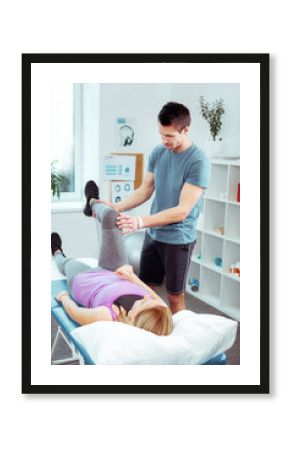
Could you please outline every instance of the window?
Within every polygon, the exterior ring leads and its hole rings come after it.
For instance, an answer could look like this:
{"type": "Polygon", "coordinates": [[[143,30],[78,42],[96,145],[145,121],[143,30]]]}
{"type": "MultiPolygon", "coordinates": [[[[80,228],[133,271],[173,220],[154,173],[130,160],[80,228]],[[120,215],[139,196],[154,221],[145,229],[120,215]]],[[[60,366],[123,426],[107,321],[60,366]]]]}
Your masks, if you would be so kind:
{"type": "Polygon", "coordinates": [[[52,170],[61,178],[60,187],[60,198],[56,195],[52,196],[52,201],[71,201],[80,199],[81,151],[81,138],[82,116],[81,106],[82,104],[82,86],[79,84],[66,83],[68,84],[55,84],[52,89],[51,104],[52,115],[51,119],[51,140],[52,155],[51,159],[52,165],[52,170]]]}

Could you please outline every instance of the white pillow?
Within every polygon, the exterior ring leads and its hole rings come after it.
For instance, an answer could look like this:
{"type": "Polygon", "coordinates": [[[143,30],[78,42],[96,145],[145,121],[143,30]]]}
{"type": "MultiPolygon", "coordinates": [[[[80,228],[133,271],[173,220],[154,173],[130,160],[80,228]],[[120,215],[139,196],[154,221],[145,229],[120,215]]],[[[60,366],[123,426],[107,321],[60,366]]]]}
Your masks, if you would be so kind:
{"type": "Polygon", "coordinates": [[[83,345],[96,364],[110,364],[155,365],[180,364],[184,365],[201,364],[230,348],[235,341],[237,330],[237,322],[220,316],[194,313],[188,310],[177,312],[173,317],[174,327],[172,334],[168,336],[158,336],[150,332],[119,322],[97,322],[74,329],[72,333],[75,339],[83,345]]]}

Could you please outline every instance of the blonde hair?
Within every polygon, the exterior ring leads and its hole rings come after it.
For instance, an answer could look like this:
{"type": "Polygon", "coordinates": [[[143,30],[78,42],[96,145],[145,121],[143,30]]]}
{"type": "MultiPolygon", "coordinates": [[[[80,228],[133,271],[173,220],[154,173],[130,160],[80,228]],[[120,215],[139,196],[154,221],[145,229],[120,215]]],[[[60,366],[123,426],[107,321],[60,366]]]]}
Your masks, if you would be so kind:
{"type": "Polygon", "coordinates": [[[118,306],[119,310],[119,314],[117,318],[117,321],[132,325],[131,324],[131,322],[128,316],[127,317],[127,313],[123,306],[119,305],[121,306],[118,306]]]}
{"type": "Polygon", "coordinates": [[[172,332],[173,328],[172,315],[171,310],[167,307],[159,305],[151,307],[136,314],[132,323],[135,326],[159,335],[168,335],[172,332]]]}
{"type": "Polygon", "coordinates": [[[134,319],[132,324],[137,327],[147,330],[158,335],[168,335],[172,332],[173,328],[172,315],[171,311],[168,307],[157,305],[137,313],[134,319]]]}
{"type": "Polygon", "coordinates": [[[133,321],[130,320],[126,313],[125,309],[121,306],[118,307],[120,312],[117,320],[124,323],[132,325],[150,332],[154,333],[158,335],[168,335],[172,332],[173,328],[172,314],[171,309],[165,306],[157,305],[151,307],[136,314],[133,321]]]}

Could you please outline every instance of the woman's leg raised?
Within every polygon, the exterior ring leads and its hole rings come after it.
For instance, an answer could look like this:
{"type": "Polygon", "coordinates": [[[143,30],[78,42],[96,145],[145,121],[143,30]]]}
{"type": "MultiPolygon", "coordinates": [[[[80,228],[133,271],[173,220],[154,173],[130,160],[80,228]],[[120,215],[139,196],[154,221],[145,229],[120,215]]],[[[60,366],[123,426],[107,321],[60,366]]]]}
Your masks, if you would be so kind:
{"type": "Polygon", "coordinates": [[[114,271],[119,267],[128,263],[128,259],[125,246],[124,236],[117,226],[117,212],[110,207],[102,203],[98,203],[95,199],[91,199],[90,203],[93,215],[101,224],[102,232],[102,239],[99,260],[99,266],[108,270],[114,271]]]}

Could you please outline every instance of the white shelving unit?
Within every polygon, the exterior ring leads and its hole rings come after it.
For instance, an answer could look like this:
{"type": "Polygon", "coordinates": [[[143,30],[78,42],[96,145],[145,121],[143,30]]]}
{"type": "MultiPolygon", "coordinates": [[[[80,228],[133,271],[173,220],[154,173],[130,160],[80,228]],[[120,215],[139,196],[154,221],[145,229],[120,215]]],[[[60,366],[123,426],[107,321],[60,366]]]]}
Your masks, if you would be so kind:
{"type": "Polygon", "coordinates": [[[240,182],[240,165],[238,160],[213,160],[210,184],[204,198],[202,211],[200,215],[197,230],[197,242],[192,256],[187,279],[195,278],[200,282],[198,291],[193,291],[187,282],[187,292],[192,295],[237,320],[240,320],[240,277],[230,273],[230,266],[240,260],[240,204],[237,200],[238,183],[240,182]],[[215,261],[217,257],[221,259],[221,265],[217,265],[215,261]]]}

